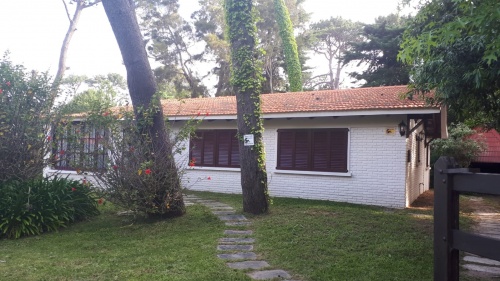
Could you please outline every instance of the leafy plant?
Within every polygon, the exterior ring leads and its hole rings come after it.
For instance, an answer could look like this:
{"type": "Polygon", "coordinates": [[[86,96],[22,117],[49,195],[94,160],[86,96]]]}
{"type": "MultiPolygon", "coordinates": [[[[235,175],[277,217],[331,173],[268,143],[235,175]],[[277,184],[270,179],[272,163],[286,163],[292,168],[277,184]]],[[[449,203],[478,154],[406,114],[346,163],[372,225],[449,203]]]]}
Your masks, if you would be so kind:
{"type": "Polygon", "coordinates": [[[96,197],[92,187],[88,184],[62,178],[58,177],[22,181],[15,180],[0,182],[0,237],[17,238],[24,236],[36,235],[50,231],[57,231],[60,227],[65,227],[71,223],[87,219],[98,214],[96,197]]]}
{"type": "Polygon", "coordinates": [[[35,71],[28,72],[22,65],[16,65],[11,62],[6,54],[0,61],[0,181],[16,179],[21,181],[35,178],[41,176],[46,163],[44,157],[48,152],[50,148],[49,142],[46,137],[53,115],[52,107],[57,93],[52,87],[50,79],[46,73],[39,74],[35,71]]]}
{"type": "Polygon", "coordinates": [[[462,167],[468,167],[473,159],[477,157],[480,153],[486,149],[486,144],[480,140],[474,140],[469,137],[476,132],[464,124],[460,123],[450,125],[449,130],[449,139],[436,139],[431,143],[432,147],[432,162],[434,162],[441,156],[448,156],[453,157],[458,164],[462,167]]]}
{"type": "MultiPolygon", "coordinates": [[[[162,161],[163,154],[158,153],[157,149],[168,150],[174,153],[180,153],[186,148],[187,141],[203,117],[198,116],[187,121],[185,125],[172,136],[173,147],[164,146],[155,148],[149,135],[143,133],[142,129],[151,124],[154,112],[160,105],[153,105],[148,109],[140,108],[143,118],[137,121],[133,112],[130,107],[112,108],[94,108],[90,111],[85,113],[85,120],[72,122],[68,120],[62,124],[58,124],[54,138],[58,145],[57,150],[61,149],[62,155],[56,155],[60,161],[65,161],[68,167],[76,170],[81,173],[91,173],[97,179],[97,183],[106,199],[123,208],[152,217],[168,217],[185,211],[180,190],[176,190],[175,186],[180,186],[179,178],[171,173],[171,165],[174,161],[162,161]],[[88,134],[94,130],[99,132],[98,146],[88,141],[88,134]]],[[[182,168],[174,167],[178,174],[182,173],[182,168]]]]}

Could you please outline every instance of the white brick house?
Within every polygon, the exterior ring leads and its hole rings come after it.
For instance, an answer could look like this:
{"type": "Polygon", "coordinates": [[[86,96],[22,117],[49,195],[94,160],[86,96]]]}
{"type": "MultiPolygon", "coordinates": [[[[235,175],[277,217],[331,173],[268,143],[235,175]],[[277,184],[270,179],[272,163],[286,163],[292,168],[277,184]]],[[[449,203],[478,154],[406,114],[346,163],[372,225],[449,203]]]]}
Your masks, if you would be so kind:
{"type": "MultiPolygon", "coordinates": [[[[262,96],[262,109],[265,131],[263,137],[266,155],[266,162],[271,196],[327,200],[401,208],[409,206],[418,196],[429,188],[429,140],[440,136],[440,107],[426,105],[422,100],[401,99],[402,94],[408,91],[406,85],[342,90],[271,94],[262,96]],[[334,135],[346,133],[342,150],[336,148],[334,135]],[[398,125],[403,122],[408,125],[404,135],[399,134],[398,125]],[[346,154],[335,164],[333,160],[339,150],[346,154]],[[326,144],[323,137],[333,140],[326,144]],[[330,166],[324,166],[325,162],[332,161],[330,166]]],[[[236,154],[238,150],[230,149],[238,140],[226,140],[227,135],[236,135],[236,115],[235,96],[212,98],[188,99],[180,101],[167,101],[162,105],[174,129],[180,127],[187,120],[193,118],[205,118],[199,127],[199,136],[184,145],[188,148],[178,158],[179,165],[184,169],[183,182],[187,189],[228,193],[241,193],[240,176],[238,163],[231,165],[231,153],[236,154]]]]}
{"type": "MultiPolygon", "coordinates": [[[[429,189],[429,140],[439,138],[446,129],[446,125],[441,128],[441,116],[446,117],[446,111],[442,115],[439,107],[427,105],[422,99],[408,100],[400,97],[409,90],[405,86],[381,87],[295,93],[262,94],[262,116],[265,130],[263,135],[270,196],[326,200],[400,208],[408,207],[420,194],[429,189]],[[398,125],[406,123],[406,131],[401,136],[398,125]]],[[[164,113],[168,118],[171,126],[175,131],[192,118],[203,118],[195,137],[183,144],[187,149],[176,156],[178,165],[184,172],[182,176],[183,186],[192,190],[228,193],[241,193],[239,161],[236,133],[236,101],[234,97],[205,98],[162,101],[164,113]]],[[[46,174],[63,173],[72,178],[80,178],[74,171],[62,171],[46,169],[46,174]]]]}

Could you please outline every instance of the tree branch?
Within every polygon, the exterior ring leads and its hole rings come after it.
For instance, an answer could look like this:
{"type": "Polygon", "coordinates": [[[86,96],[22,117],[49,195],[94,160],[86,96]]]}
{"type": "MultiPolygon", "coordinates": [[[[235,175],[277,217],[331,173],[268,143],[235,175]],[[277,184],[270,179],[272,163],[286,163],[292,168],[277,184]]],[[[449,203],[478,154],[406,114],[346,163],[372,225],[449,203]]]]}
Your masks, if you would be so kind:
{"type": "Polygon", "coordinates": [[[62,0],[66,13],[67,16],[69,21],[71,22],[72,21],[69,11],[68,7],[65,1],[66,0],[62,0]]]}

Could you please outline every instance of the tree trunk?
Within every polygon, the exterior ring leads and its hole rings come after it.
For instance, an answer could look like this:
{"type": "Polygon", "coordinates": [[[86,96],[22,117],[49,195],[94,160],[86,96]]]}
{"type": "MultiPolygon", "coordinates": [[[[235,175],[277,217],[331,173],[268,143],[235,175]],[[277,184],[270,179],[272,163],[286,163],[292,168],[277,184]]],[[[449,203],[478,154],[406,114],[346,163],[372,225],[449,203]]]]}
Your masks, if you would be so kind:
{"type": "Polygon", "coordinates": [[[119,46],[127,72],[127,81],[136,119],[140,125],[146,111],[152,111],[152,125],[146,122],[141,128],[142,132],[148,135],[152,143],[154,154],[153,159],[155,167],[165,167],[165,169],[155,170],[154,177],[168,177],[172,186],[165,186],[163,191],[156,195],[158,199],[158,208],[170,207],[159,215],[165,217],[180,216],[186,211],[182,198],[180,181],[172,152],[173,145],[170,140],[165,124],[162,110],[157,92],[157,87],[153,73],[150,66],[132,1],[128,0],[102,0],[103,5],[119,46]]]}
{"type": "Polygon", "coordinates": [[[335,79],[334,88],[333,88],[334,90],[339,89],[340,83],[340,78],[342,67],[342,63],[340,59],[337,62],[336,74],[335,79]]]}
{"type": "Polygon", "coordinates": [[[236,94],[238,122],[238,134],[241,140],[239,145],[241,172],[241,179],[243,198],[243,211],[255,214],[267,213],[268,209],[268,199],[267,174],[265,166],[264,146],[262,139],[263,128],[260,116],[260,96],[262,76],[260,67],[257,61],[256,42],[256,26],[252,0],[226,0],[225,9],[229,40],[231,48],[232,82],[236,94]],[[243,137],[248,134],[254,134],[254,146],[244,146],[243,137]]]}
{"type": "MultiPolygon", "coordinates": [[[[61,47],[59,61],[58,66],[58,70],[54,79],[53,86],[58,85],[61,81],[64,75],[66,68],[66,59],[67,55],[68,47],[76,29],[76,27],[80,18],[81,13],[84,7],[83,1],[77,1],[75,11],[72,17],[73,18],[69,18],[69,13],[68,16],[70,23],[61,47]]],[[[63,0],[63,2],[66,6],[66,4],[63,0]]]]}
{"type": "Polygon", "coordinates": [[[331,90],[335,89],[335,80],[333,70],[333,59],[331,56],[329,59],[329,66],[328,64],[329,70],[329,77],[330,81],[329,82],[329,86],[331,90]]]}

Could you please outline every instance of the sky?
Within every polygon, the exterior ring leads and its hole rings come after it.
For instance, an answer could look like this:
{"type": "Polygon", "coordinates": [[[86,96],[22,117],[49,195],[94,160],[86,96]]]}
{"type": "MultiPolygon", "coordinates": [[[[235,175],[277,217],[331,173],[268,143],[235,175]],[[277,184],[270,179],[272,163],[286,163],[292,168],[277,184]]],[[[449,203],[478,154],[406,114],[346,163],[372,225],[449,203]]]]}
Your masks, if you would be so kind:
{"type": "MultiPolygon", "coordinates": [[[[56,73],[61,45],[67,30],[69,23],[62,0],[0,0],[0,52],[2,56],[8,49],[10,53],[10,59],[16,64],[21,64],[30,70],[47,71],[52,75],[56,73]]],[[[98,6],[85,9],[81,16],[78,28],[69,47],[67,62],[68,69],[66,75],[73,74],[92,76],[97,74],[118,73],[125,76],[126,72],[123,65],[119,49],[104,11],[100,3],[98,6]]],[[[398,0],[305,0],[303,6],[305,10],[311,13],[311,21],[317,21],[337,16],[366,23],[373,23],[376,17],[386,15],[397,11],[398,0]]],[[[197,0],[179,0],[182,14],[189,15],[197,5],[197,0]]]]}

